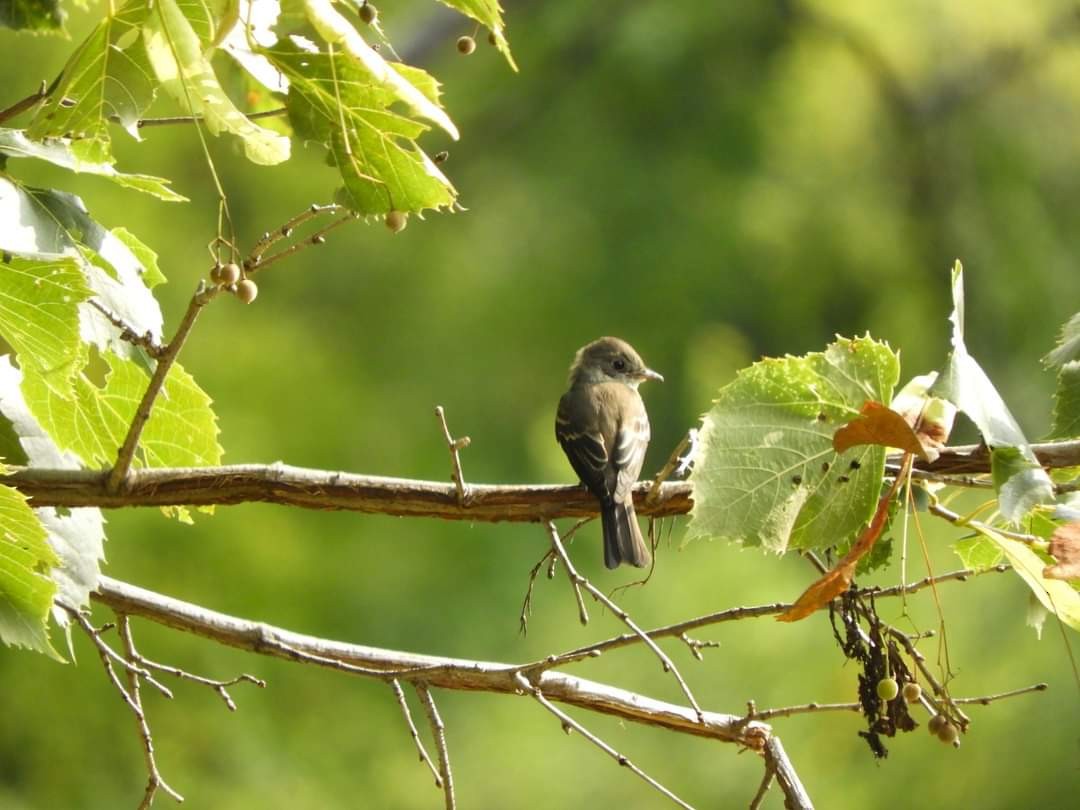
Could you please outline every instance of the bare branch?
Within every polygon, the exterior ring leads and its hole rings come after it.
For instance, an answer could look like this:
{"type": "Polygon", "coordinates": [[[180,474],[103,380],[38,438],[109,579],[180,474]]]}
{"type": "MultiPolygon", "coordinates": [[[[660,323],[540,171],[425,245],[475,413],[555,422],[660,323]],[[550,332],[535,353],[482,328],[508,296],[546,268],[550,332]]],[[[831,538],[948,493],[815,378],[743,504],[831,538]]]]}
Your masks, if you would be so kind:
{"type": "Polygon", "coordinates": [[[117,460],[105,481],[106,491],[113,493],[119,492],[133,461],[143,429],[151,414],[154,403],[165,383],[167,376],[203,307],[219,293],[221,288],[216,286],[207,286],[201,282],[193,296],[173,338],[158,356],[154,372],[139,404],[117,456],[117,460]]]}
{"type": "Polygon", "coordinates": [[[658,791],[681,807],[693,810],[691,806],[642,770],[627,757],[621,754],[567,714],[556,707],[547,700],[540,689],[535,686],[521,673],[516,673],[516,679],[523,691],[533,697],[546,709],[560,720],[564,728],[573,729],[610,756],[621,766],[626,767],[658,791]]]}
{"type": "Polygon", "coordinates": [[[472,440],[467,436],[454,439],[449,429],[442,406],[436,406],[435,412],[440,424],[451,457],[452,471],[452,479],[457,491],[457,499],[459,507],[466,507],[470,501],[468,488],[464,480],[461,464],[459,451],[468,447],[472,440]]]}
{"type": "Polygon", "coordinates": [[[349,210],[322,228],[316,231],[309,236],[290,245],[269,256],[262,258],[261,254],[253,259],[246,260],[244,264],[245,271],[249,276],[266,269],[269,266],[294,254],[299,251],[312,246],[323,244],[326,240],[326,235],[338,228],[357,219],[357,215],[349,210]]]}
{"type": "Polygon", "coordinates": [[[398,680],[393,678],[390,684],[403,715],[413,741],[417,749],[420,760],[427,764],[434,777],[436,787],[441,789],[443,785],[442,777],[438,768],[431,759],[419,735],[403,691],[398,680]]]}
{"type": "Polygon", "coordinates": [[[434,700],[425,684],[415,682],[414,687],[427,715],[432,731],[439,757],[439,766],[446,810],[455,810],[456,804],[451,766],[445,735],[445,726],[439,714],[434,700]]]}
{"type": "MultiPolygon", "coordinates": [[[[181,505],[198,506],[264,502],[318,510],[345,510],[399,516],[426,517],[483,522],[535,522],[568,517],[596,517],[599,513],[599,502],[583,487],[567,485],[470,485],[470,502],[466,508],[458,504],[456,486],[447,483],[363,475],[278,465],[238,465],[197,468],[130,469],[122,492],[110,492],[106,486],[106,475],[98,471],[24,468],[0,476],[0,483],[17,488],[33,501],[32,506],[92,506],[107,508],[181,505]]],[[[646,517],[688,513],[691,503],[691,484],[684,482],[663,484],[656,504],[644,506],[648,484],[638,484],[634,492],[638,513],[646,517]]]]}
{"type": "Polygon", "coordinates": [[[1048,688],[1048,684],[1044,682],[1020,688],[999,693],[983,696],[953,699],[955,704],[969,704],[988,705],[993,702],[999,700],[1030,693],[1044,691],[1048,688]]]}
{"type": "MultiPolygon", "coordinates": [[[[228,646],[278,658],[334,668],[355,675],[386,680],[397,678],[427,683],[428,687],[510,694],[520,690],[514,675],[530,666],[430,656],[383,649],[309,636],[216,612],[103,576],[92,599],[125,614],[142,616],[159,624],[191,633],[228,646]]],[[[769,734],[768,724],[749,722],[736,715],[706,711],[701,718],[689,708],[560,672],[546,671],[531,677],[548,699],[628,720],[697,736],[731,742],[760,750],[769,734]]]]}
{"type": "Polygon", "coordinates": [[[284,224],[271,231],[266,232],[254,245],[244,263],[245,269],[249,271],[259,264],[262,256],[267,249],[279,241],[292,235],[296,228],[310,220],[324,213],[336,213],[341,210],[341,206],[334,204],[321,205],[313,204],[303,211],[287,220],[284,224]]]}
{"type": "Polygon", "coordinates": [[[813,805],[792,764],[786,753],[778,736],[772,735],[765,746],[764,754],[767,765],[775,771],[777,782],[785,796],[785,807],[789,810],[813,810],[813,805]]]}
{"type": "Polygon", "coordinates": [[[693,694],[673,662],[659,647],[633,620],[626,611],[622,609],[586,578],[579,574],[573,566],[562,545],[557,528],[553,522],[549,521],[548,528],[551,541],[558,557],[563,561],[573,582],[583,587],[599,602],[614,614],[633,631],[658,658],[665,672],[670,672],[676,680],[692,708],[701,716],[702,711],[693,694]]]}
{"type": "Polygon", "coordinates": [[[558,533],[552,522],[548,524],[552,540],[552,549],[558,559],[562,560],[576,599],[579,615],[579,621],[583,626],[589,623],[589,615],[581,591],[580,584],[576,576],[576,572],[562,543],[558,538],[558,533]]]}
{"type": "Polygon", "coordinates": [[[749,806],[749,810],[759,810],[761,804],[773,782],[775,775],[775,770],[770,762],[766,761],[762,780],[749,806]]]}
{"type": "Polygon", "coordinates": [[[157,358],[161,357],[165,350],[153,337],[150,331],[140,335],[118,315],[114,313],[97,299],[89,299],[87,303],[96,309],[114,326],[120,331],[120,338],[142,348],[152,357],[157,358]]]}

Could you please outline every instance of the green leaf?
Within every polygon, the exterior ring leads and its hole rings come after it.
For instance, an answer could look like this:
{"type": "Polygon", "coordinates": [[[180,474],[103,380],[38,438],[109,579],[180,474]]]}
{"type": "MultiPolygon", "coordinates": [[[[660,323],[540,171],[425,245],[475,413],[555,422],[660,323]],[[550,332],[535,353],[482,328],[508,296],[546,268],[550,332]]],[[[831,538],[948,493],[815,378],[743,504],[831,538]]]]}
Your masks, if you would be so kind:
{"type": "Polygon", "coordinates": [[[137,122],[154,99],[157,85],[147,60],[146,49],[140,32],[149,12],[149,3],[134,0],[113,15],[106,16],[72,55],[65,66],[56,86],[34,116],[27,131],[28,138],[37,141],[60,137],[76,139],[73,150],[82,161],[99,164],[111,162],[110,123],[118,123],[134,137],[140,139],[137,122]]]}
{"type": "Polygon", "coordinates": [[[764,360],[739,373],[733,382],[721,390],[711,410],[705,416],[693,472],[694,500],[688,537],[722,537],[782,553],[787,547],[817,548],[847,544],[872,516],[882,489],[885,449],[866,444],[837,455],[831,447],[834,431],[857,415],[865,401],[888,402],[899,375],[899,357],[885,344],[867,338],[839,339],[822,353],[764,360]]]}
{"type": "Polygon", "coordinates": [[[457,10],[488,28],[495,38],[495,45],[514,71],[519,70],[512,56],[505,35],[505,25],[503,21],[503,12],[498,0],[439,0],[445,5],[457,10]]]}
{"type": "Polygon", "coordinates": [[[195,30],[175,0],[157,0],[144,28],[148,58],[162,87],[190,114],[202,116],[208,130],[215,135],[227,131],[241,138],[247,158],[258,165],[274,165],[288,160],[291,145],[287,137],[255,124],[238,110],[222,89],[195,30]]]}
{"type": "MultiPolygon", "coordinates": [[[[98,587],[100,563],[103,559],[104,519],[100,509],[84,507],[63,510],[47,507],[33,510],[47,534],[50,546],[59,556],[59,565],[52,570],[51,576],[59,590],[59,596],[66,605],[79,608],[89,603],[89,593],[98,587]]],[[[0,363],[0,420],[16,437],[21,450],[25,450],[25,462],[35,467],[51,469],[79,469],[81,465],[72,454],[62,452],[31,413],[22,394],[23,374],[12,365],[8,356],[2,356],[0,363]]],[[[53,615],[62,626],[67,626],[68,614],[56,608],[53,615]]]]}
{"type": "Polygon", "coordinates": [[[1066,582],[1059,580],[1045,579],[1042,574],[1046,562],[1024,543],[1005,536],[986,525],[971,526],[999,546],[1013,567],[1045,608],[1059,617],[1061,621],[1075,630],[1080,631],[1080,594],[1066,582]]]}
{"type": "MultiPolygon", "coordinates": [[[[80,198],[68,193],[20,186],[0,173],[0,250],[28,258],[47,261],[75,258],[79,260],[88,285],[103,306],[137,332],[161,339],[162,311],[144,279],[148,271],[125,242],[90,218],[80,198]]],[[[119,330],[96,309],[84,308],[83,333],[86,340],[125,356],[133,355],[133,346],[119,338],[119,330]]]]}
{"type": "Polygon", "coordinates": [[[79,305],[92,295],[77,262],[70,258],[39,262],[12,256],[11,260],[0,265],[0,333],[16,352],[20,367],[33,370],[45,384],[63,394],[71,392],[73,376],[79,368],[82,357],[80,340],[79,305]]]}
{"type": "Polygon", "coordinates": [[[937,392],[954,404],[974,422],[987,446],[997,449],[1014,448],[1028,464],[1022,467],[1015,460],[1002,469],[1002,476],[995,476],[995,486],[998,491],[1002,514],[1008,520],[1014,523],[1021,521],[1034,505],[1053,501],[1053,487],[1049,477],[1039,464],[1022,431],[1000,395],[980,366],[968,352],[963,340],[964,314],[963,269],[958,260],[952,272],[952,290],[954,310],[950,318],[953,324],[952,351],[937,392]],[[1010,480],[1007,471],[1019,478],[1005,489],[1010,480]]]}
{"type": "Polygon", "coordinates": [[[0,0],[0,25],[17,30],[28,30],[36,32],[53,32],[61,30],[66,16],[58,0],[0,0]]]}
{"type": "Polygon", "coordinates": [[[1007,519],[1017,522],[1032,511],[1034,507],[1053,498],[1052,488],[1047,494],[1048,478],[1041,465],[1024,455],[1020,449],[1015,447],[1002,447],[991,450],[991,465],[992,479],[999,498],[999,509],[1007,519]]]}
{"type": "Polygon", "coordinates": [[[87,173],[105,177],[121,186],[145,192],[166,201],[181,202],[188,199],[168,188],[168,180],[148,175],[120,173],[115,169],[111,160],[100,162],[82,159],[75,151],[83,143],[66,139],[54,139],[44,143],[29,140],[21,130],[0,128],[0,154],[18,158],[36,158],[79,173],[87,173]]]}
{"type": "MultiPolygon", "coordinates": [[[[290,119],[298,136],[325,144],[344,181],[343,204],[362,214],[383,214],[392,210],[415,211],[452,205],[457,194],[448,180],[414,141],[428,128],[425,124],[389,109],[399,98],[394,89],[377,78],[365,66],[338,48],[331,53],[311,53],[300,49],[290,40],[263,52],[291,82],[287,103],[290,119]]],[[[415,67],[404,72],[428,93],[435,93],[435,81],[415,67]]]]}
{"type": "Polygon", "coordinates": [[[143,269],[142,280],[148,288],[152,288],[167,281],[157,263],[157,253],[141,241],[125,228],[117,227],[112,230],[112,235],[127,247],[143,269]]]}
{"type": "Polygon", "coordinates": [[[1054,403],[1052,427],[1049,438],[1054,439],[1071,439],[1080,437],[1080,359],[1064,363],[1059,371],[1057,388],[1054,395],[1054,403]]]}
{"type": "MultiPolygon", "coordinates": [[[[74,396],[61,398],[30,374],[24,377],[22,388],[29,409],[61,450],[75,453],[87,467],[103,467],[113,463],[149,381],[146,372],[135,362],[106,352],[103,358],[107,367],[104,385],[99,387],[84,374],[76,376],[74,396]]],[[[172,367],[143,432],[135,461],[137,466],[207,466],[219,463],[223,451],[217,441],[218,429],[210,398],[198,386],[192,377],[177,364],[172,367]]]]}
{"type": "Polygon", "coordinates": [[[1070,362],[1080,360],[1080,313],[1076,313],[1062,328],[1058,343],[1054,350],[1047,354],[1044,359],[1044,363],[1049,367],[1061,368],[1070,362]]]}
{"type": "Polygon", "coordinates": [[[954,550],[960,558],[964,567],[974,570],[982,570],[994,567],[1001,562],[1004,553],[999,546],[989,539],[981,535],[977,535],[962,539],[953,545],[954,550]]]}
{"type": "Polygon", "coordinates": [[[331,0],[303,0],[305,13],[308,19],[325,42],[336,50],[339,44],[351,60],[363,71],[365,83],[376,85],[409,107],[415,116],[425,118],[441,127],[456,141],[459,135],[456,127],[441,107],[435,103],[410,81],[405,78],[376,51],[369,46],[347,19],[332,8],[331,0]]]}
{"type": "Polygon", "coordinates": [[[47,572],[60,561],[47,542],[47,534],[21,494],[12,488],[0,486],[0,588],[0,638],[5,644],[24,647],[44,653],[58,660],[63,660],[49,642],[47,622],[56,587],[47,572]]]}

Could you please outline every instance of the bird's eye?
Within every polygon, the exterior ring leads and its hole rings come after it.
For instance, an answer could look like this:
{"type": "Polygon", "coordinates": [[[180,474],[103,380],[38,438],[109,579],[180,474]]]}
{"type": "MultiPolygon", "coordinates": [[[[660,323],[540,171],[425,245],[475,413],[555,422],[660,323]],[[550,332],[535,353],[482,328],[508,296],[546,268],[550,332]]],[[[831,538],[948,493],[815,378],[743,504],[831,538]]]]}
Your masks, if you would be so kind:
{"type": "Polygon", "coordinates": [[[621,358],[616,358],[613,362],[613,366],[615,370],[620,371],[624,371],[626,367],[626,361],[621,358]]]}

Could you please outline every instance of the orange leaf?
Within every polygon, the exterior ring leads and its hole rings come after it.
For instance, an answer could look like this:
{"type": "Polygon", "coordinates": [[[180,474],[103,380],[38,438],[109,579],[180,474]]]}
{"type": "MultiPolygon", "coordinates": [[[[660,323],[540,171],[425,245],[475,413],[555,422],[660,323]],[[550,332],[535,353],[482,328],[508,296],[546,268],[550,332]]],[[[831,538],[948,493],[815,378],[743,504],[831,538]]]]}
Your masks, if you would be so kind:
{"type": "Polygon", "coordinates": [[[808,587],[794,604],[776,617],[778,621],[791,622],[801,620],[827,605],[850,586],[858,561],[870,551],[880,536],[887,520],[889,503],[895,495],[911,464],[912,456],[908,453],[904,458],[903,468],[886,494],[880,498],[876,511],[869,525],[863,531],[846,555],[829,571],[808,587]]]}
{"type": "Polygon", "coordinates": [[[880,403],[872,401],[866,401],[859,415],[837,430],[833,438],[833,448],[839,454],[854,446],[870,444],[901,449],[907,452],[914,453],[925,459],[928,455],[921,441],[903,416],[880,403]]]}
{"type": "Polygon", "coordinates": [[[1063,580],[1080,579],[1080,520],[1058,527],[1054,532],[1050,541],[1049,552],[1057,561],[1056,565],[1047,566],[1042,573],[1045,578],[1063,580]]]}

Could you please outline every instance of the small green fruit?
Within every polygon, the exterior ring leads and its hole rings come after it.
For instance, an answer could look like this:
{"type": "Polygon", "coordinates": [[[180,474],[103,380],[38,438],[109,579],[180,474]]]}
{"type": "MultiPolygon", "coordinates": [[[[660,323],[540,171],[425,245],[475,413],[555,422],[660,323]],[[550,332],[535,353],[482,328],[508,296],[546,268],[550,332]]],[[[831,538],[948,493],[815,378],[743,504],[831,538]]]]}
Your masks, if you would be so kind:
{"type": "Polygon", "coordinates": [[[920,700],[922,693],[921,687],[916,682],[909,682],[904,684],[902,691],[903,696],[906,702],[911,703],[915,703],[920,700]]]}
{"type": "Polygon", "coordinates": [[[943,743],[951,745],[956,742],[959,736],[959,731],[956,726],[949,722],[945,722],[937,732],[937,736],[943,743]]]}
{"type": "Polygon", "coordinates": [[[896,698],[899,693],[899,687],[897,681],[893,678],[889,677],[881,679],[878,683],[876,689],[878,697],[885,701],[890,701],[896,698]]]}
{"type": "Polygon", "coordinates": [[[470,36],[465,35],[457,39],[456,45],[458,52],[464,55],[470,55],[475,51],[476,47],[475,40],[470,36]]]}
{"type": "Polygon", "coordinates": [[[366,24],[371,25],[376,22],[378,15],[377,8],[370,3],[366,2],[359,8],[359,15],[362,21],[366,24]]]}
{"type": "Polygon", "coordinates": [[[239,266],[235,263],[230,263],[222,266],[220,273],[220,282],[226,286],[235,284],[241,279],[241,271],[239,266]]]}
{"type": "Polygon", "coordinates": [[[927,728],[930,733],[936,736],[944,726],[948,724],[947,718],[941,714],[936,714],[928,720],[927,728]]]}

